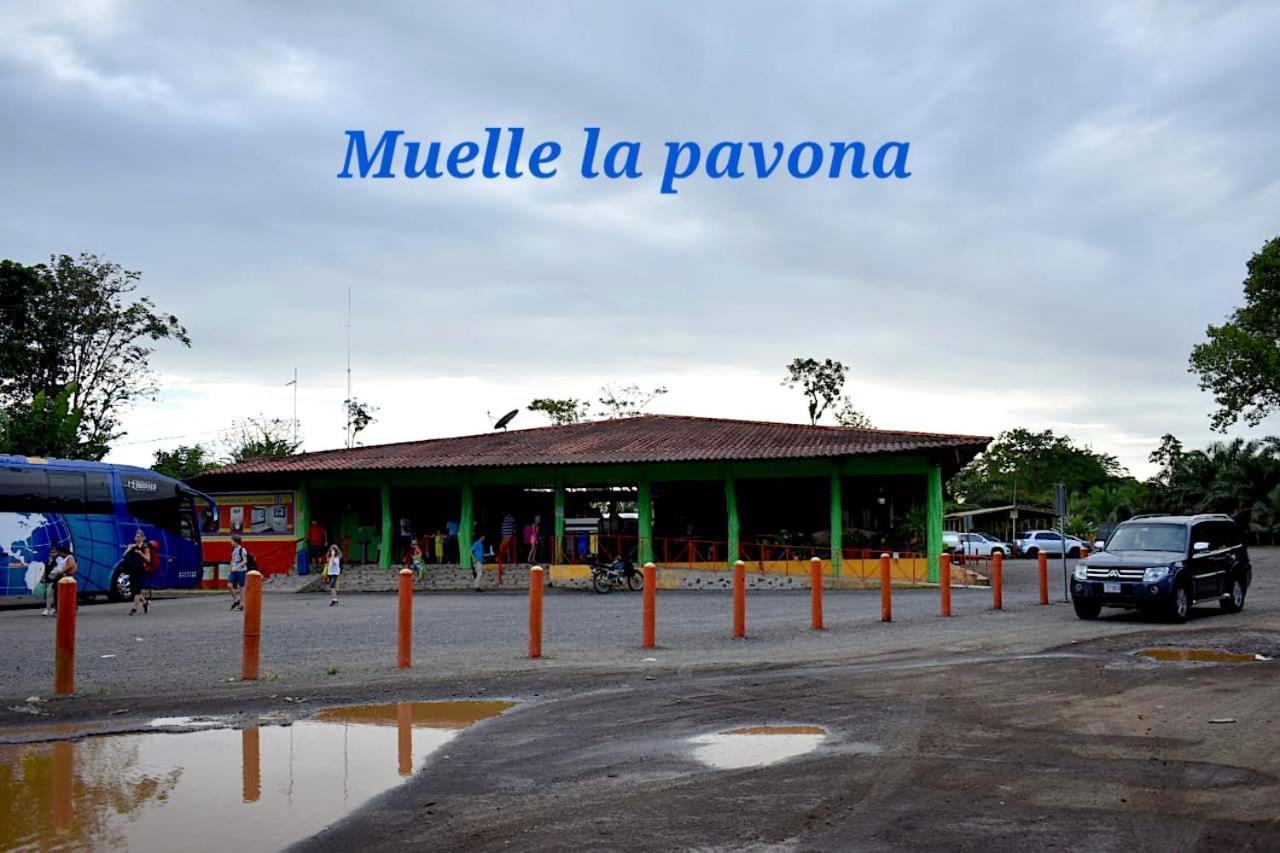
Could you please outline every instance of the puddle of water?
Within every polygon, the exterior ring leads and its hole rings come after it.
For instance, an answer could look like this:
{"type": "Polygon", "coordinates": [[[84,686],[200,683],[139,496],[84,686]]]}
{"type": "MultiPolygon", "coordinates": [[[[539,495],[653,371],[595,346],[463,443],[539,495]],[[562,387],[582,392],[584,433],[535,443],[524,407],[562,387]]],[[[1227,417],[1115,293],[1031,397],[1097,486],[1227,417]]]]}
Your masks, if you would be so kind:
{"type": "Polygon", "coordinates": [[[1160,661],[1189,662],[1229,663],[1240,662],[1253,662],[1257,659],[1255,655],[1251,653],[1246,654],[1226,652],[1221,650],[1190,648],[1147,648],[1136,653],[1141,656],[1160,661]]]}
{"type": "Polygon", "coordinates": [[[826,737],[826,731],[822,727],[805,725],[789,726],[766,726],[740,728],[692,738],[690,742],[694,747],[693,756],[705,764],[716,769],[737,769],[767,765],[808,753],[817,747],[826,737]]]}
{"type": "Polygon", "coordinates": [[[0,849],[169,851],[176,850],[279,849],[317,832],[372,797],[398,784],[425,764],[428,755],[476,721],[498,715],[514,702],[453,703],[437,702],[326,709],[291,726],[98,736],[76,741],[0,746],[0,849]]]}

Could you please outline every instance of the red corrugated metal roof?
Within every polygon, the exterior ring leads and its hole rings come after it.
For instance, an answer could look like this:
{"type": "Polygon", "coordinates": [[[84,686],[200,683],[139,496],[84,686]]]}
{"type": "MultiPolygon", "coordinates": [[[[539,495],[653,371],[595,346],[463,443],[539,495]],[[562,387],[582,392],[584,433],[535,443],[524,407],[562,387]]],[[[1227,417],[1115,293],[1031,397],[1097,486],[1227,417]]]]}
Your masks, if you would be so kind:
{"type": "Polygon", "coordinates": [[[206,476],[364,470],[463,468],[549,465],[798,459],[955,449],[960,465],[984,449],[990,437],[848,428],[665,415],[646,415],[638,417],[445,438],[306,453],[293,456],[251,460],[217,469],[206,476]]]}

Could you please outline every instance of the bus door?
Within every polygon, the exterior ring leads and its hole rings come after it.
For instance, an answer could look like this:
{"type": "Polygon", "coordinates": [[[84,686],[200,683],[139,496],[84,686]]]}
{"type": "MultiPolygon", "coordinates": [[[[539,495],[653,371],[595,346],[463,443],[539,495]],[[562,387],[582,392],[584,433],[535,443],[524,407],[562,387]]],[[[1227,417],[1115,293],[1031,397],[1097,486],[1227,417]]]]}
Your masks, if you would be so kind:
{"type": "Polygon", "coordinates": [[[198,587],[201,578],[202,564],[193,496],[174,481],[164,477],[122,472],[120,482],[125,500],[126,518],[120,520],[121,543],[132,542],[137,530],[141,530],[145,538],[160,545],[157,551],[158,564],[148,580],[151,587],[198,587]]]}

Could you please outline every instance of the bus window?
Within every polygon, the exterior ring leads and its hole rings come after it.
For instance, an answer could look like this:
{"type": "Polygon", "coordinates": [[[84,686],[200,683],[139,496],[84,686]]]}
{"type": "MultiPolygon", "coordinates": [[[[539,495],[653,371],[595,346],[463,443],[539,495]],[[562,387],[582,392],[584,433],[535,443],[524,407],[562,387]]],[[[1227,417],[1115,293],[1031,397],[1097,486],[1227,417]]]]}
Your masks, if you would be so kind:
{"type": "Polygon", "coordinates": [[[198,544],[200,539],[196,522],[196,510],[192,495],[182,494],[179,498],[179,524],[178,531],[180,536],[187,541],[198,544]]]}
{"type": "Polygon", "coordinates": [[[15,467],[0,468],[0,512],[39,512],[44,510],[47,504],[48,481],[44,470],[15,467]]]}
{"type": "Polygon", "coordinates": [[[128,513],[143,522],[151,524],[169,532],[178,532],[180,527],[180,511],[177,491],[174,483],[133,474],[120,476],[128,513]]]}
{"type": "Polygon", "coordinates": [[[114,502],[111,492],[109,475],[101,472],[90,472],[85,474],[86,494],[86,507],[83,511],[87,514],[110,514],[114,512],[114,502]]]}

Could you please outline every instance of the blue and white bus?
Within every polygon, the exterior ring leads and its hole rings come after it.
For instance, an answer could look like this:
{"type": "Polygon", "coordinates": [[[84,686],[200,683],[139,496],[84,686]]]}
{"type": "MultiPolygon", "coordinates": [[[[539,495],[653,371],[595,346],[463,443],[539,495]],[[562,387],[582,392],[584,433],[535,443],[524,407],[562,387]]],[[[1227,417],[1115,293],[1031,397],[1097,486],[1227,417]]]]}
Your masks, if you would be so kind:
{"type": "Polygon", "coordinates": [[[195,503],[198,497],[216,512],[214,501],[181,482],[146,469],[102,463],[0,454],[0,596],[30,596],[42,577],[51,545],[68,547],[77,559],[79,591],[83,595],[104,594],[114,600],[131,598],[128,574],[120,569],[121,557],[139,529],[152,544],[156,559],[147,583],[154,588],[194,588],[202,581],[201,526],[195,503]]]}

